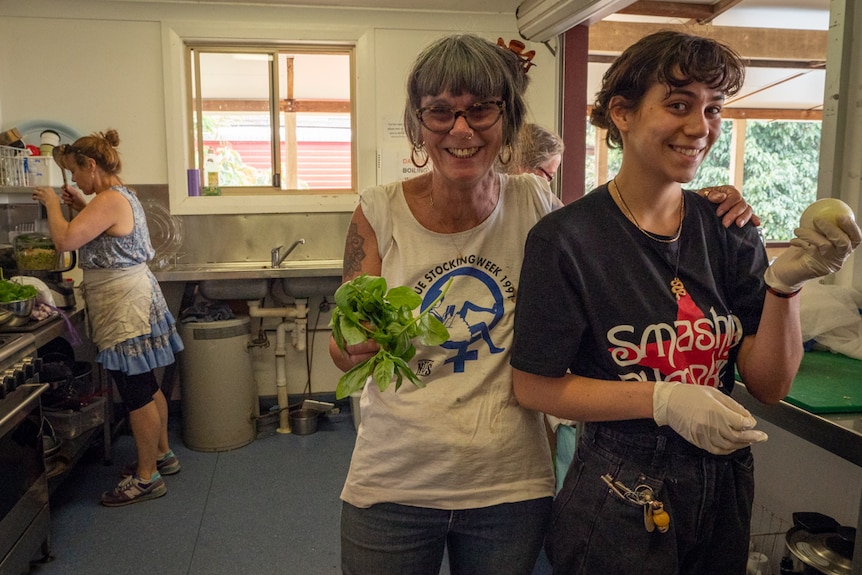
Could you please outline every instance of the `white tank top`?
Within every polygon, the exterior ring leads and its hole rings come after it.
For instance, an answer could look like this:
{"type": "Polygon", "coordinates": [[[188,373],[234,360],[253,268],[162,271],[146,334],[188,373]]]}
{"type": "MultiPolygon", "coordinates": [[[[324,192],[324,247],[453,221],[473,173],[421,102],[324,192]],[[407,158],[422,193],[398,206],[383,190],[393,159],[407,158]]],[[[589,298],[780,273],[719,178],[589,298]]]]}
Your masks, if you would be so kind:
{"type": "Polygon", "coordinates": [[[400,182],[364,191],[360,205],[377,235],[383,275],[390,287],[409,285],[423,298],[422,310],[435,299],[450,277],[453,285],[434,312],[449,329],[450,340],[436,348],[417,345],[417,355],[408,363],[426,386],[419,389],[406,379],[396,393],[394,384],[382,394],[374,383],[367,385],[360,402],[361,423],[342,499],[360,508],[383,502],[443,509],[468,509],[551,496],[555,493],[552,461],[542,415],[519,407],[513,394],[509,353],[512,342],[515,296],[527,232],[540,217],[554,209],[554,199],[547,185],[534,176],[501,176],[501,196],[492,214],[476,228],[455,234],[440,234],[424,228],[410,213],[400,182]]]}

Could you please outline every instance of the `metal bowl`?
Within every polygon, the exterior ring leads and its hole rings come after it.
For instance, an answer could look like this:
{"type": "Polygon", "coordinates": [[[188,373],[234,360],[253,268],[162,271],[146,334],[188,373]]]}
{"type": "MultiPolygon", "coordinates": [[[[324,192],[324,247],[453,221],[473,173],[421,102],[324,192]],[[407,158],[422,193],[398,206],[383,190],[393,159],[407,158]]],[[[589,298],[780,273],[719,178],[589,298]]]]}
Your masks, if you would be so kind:
{"type": "Polygon", "coordinates": [[[0,303],[0,325],[10,327],[15,327],[23,325],[29,322],[30,318],[36,299],[36,296],[30,298],[9,302],[4,302],[0,303]]]}

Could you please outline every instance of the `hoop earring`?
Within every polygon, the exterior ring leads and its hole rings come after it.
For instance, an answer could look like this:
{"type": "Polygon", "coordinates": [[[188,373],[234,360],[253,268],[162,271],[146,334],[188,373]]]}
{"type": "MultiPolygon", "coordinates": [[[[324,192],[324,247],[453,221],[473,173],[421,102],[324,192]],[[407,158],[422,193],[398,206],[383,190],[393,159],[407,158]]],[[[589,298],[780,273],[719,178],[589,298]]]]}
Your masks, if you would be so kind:
{"type": "Polygon", "coordinates": [[[504,166],[508,165],[511,161],[513,156],[513,149],[511,144],[506,144],[503,148],[498,156],[498,160],[500,164],[504,166]],[[504,151],[506,155],[504,159],[504,151]]]}
{"type": "Polygon", "coordinates": [[[428,163],[429,159],[428,153],[424,146],[424,143],[414,143],[411,152],[410,158],[412,163],[415,167],[420,169],[425,167],[428,163]],[[420,157],[424,157],[424,161],[417,161],[417,154],[420,157]]]}

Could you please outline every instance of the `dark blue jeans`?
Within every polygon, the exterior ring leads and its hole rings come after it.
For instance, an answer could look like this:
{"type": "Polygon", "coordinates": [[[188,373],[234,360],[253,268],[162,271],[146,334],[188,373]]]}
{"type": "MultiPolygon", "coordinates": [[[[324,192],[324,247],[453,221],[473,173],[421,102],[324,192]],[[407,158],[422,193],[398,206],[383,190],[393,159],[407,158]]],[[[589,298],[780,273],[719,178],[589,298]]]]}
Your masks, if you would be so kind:
{"type": "Polygon", "coordinates": [[[438,575],[446,548],[448,551],[451,575],[531,575],[540,551],[550,514],[552,497],[522,502],[502,504],[485,508],[458,510],[442,510],[383,503],[367,508],[358,508],[345,502],[342,506],[341,527],[342,571],[344,575],[438,575]]]}
{"type": "Polygon", "coordinates": [[[750,449],[742,449],[728,456],[715,456],[690,444],[668,428],[642,433],[623,432],[610,426],[592,423],[584,426],[573,463],[556,498],[546,549],[556,575],[636,574],[641,575],[744,575],[748,551],[751,508],[754,494],[753,461],[750,449]],[[619,498],[600,477],[607,473],[631,489],[648,484],[671,517],[667,533],[645,530],[643,505],[619,498]]]}

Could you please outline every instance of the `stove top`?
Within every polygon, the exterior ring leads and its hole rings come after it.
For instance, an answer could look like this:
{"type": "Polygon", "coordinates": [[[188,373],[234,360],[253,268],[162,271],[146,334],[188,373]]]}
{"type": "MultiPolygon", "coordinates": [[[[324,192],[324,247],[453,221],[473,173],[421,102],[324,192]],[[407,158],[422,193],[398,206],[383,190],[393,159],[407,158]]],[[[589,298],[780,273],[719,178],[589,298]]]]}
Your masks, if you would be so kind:
{"type": "Polygon", "coordinates": [[[32,334],[24,333],[8,333],[4,334],[0,334],[0,370],[7,369],[15,363],[20,360],[35,354],[35,338],[32,334]]]}
{"type": "Polygon", "coordinates": [[[60,312],[40,320],[36,320],[30,319],[26,324],[11,327],[5,325],[0,327],[0,334],[4,334],[26,332],[34,331],[44,326],[55,321],[59,321],[61,317],[60,312]]]}

